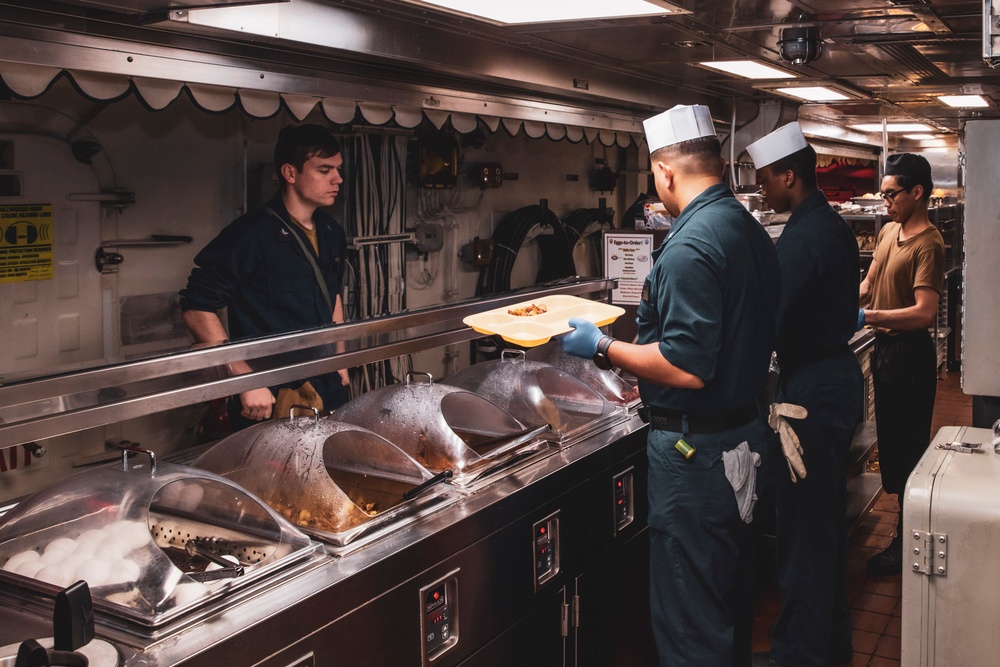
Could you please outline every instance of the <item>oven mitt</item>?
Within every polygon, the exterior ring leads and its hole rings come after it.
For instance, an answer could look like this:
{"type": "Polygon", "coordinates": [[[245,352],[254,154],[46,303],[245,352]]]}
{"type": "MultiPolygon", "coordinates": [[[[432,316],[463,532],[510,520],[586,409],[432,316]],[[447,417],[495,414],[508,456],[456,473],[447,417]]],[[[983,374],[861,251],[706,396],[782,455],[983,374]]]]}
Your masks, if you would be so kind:
{"type": "Polygon", "coordinates": [[[741,518],[746,523],[751,523],[753,516],[753,508],[758,496],[755,494],[756,478],[756,469],[760,463],[760,455],[750,450],[747,442],[745,441],[732,450],[723,452],[722,457],[726,477],[734,491],[741,518]]]}
{"type": "Polygon", "coordinates": [[[323,400],[308,380],[296,389],[284,388],[278,389],[278,395],[272,410],[272,418],[279,419],[290,417],[291,407],[314,407],[321,411],[323,410],[323,400]]]}
{"type": "Polygon", "coordinates": [[[782,450],[787,462],[792,483],[796,483],[799,478],[805,479],[807,472],[802,457],[803,451],[798,437],[785,418],[804,419],[808,414],[807,410],[803,407],[787,403],[772,403],[770,407],[768,423],[773,430],[778,434],[782,450]]]}

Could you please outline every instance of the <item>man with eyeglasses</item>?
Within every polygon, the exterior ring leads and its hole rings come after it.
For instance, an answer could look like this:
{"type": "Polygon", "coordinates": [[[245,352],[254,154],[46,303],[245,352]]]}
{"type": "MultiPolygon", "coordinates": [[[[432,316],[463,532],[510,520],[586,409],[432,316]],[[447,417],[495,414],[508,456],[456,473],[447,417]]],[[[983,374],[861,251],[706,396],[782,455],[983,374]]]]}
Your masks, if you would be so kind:
{"type": "Polygon", "coordinates": [[[928,218],[928,203],[933,187],[930,164],[922,156],[905,153],[888,157],[880,192],[892,221],[883,226],[879,233],[871,267],[860,287],[860,300],[870,299],[868,307],[859,310],[858,328],[868,325],[874,329],[876,338],[872,361],[876,421],[882,484],[886,493],[897,494],[900,507],[896,536],[885,550],[872,557],[867,564],[869,574],[879,576],[900,574],[902,566],[902,505],[905,482],[929,444],[936,387],[936,349],[928,328],[934,323],[943,286],[945,241],[928,218]]]}

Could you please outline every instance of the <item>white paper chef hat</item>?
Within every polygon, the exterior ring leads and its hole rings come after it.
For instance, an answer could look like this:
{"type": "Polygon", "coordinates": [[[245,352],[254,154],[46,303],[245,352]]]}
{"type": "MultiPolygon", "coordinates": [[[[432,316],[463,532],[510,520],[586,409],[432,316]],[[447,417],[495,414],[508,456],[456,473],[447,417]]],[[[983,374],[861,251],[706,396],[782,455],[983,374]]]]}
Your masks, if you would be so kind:
{"type": "Polygon", "coordinates": [[[693,139],[709,136],[717,136],[714,127],[709,108],[703,105],[678,105],[670,109],[643,121],[646,138],[651,153],[660,148],[693,139]]]}
{"type": "Polygon", "coordinates": [[[747,150],[756,168],[763,168],[808,146],[807,142],[802,132],[798,122],[792,122],[781,127],[748,146],[747,150]]]}

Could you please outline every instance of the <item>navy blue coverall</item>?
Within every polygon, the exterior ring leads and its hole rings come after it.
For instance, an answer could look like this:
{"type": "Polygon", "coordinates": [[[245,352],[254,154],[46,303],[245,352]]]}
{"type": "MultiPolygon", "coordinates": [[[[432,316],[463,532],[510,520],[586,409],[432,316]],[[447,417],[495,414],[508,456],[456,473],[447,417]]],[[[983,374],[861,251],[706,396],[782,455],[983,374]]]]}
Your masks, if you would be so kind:
{"type": "Polygon", "coordinates": [[[679,389],[640,380],[639,389],[645,406],[655,413],[681,416],[677,431],[652,426],[648,435],[651,562],[651,611],[655,639],[662,666],[749,664],[756,546],[754,525],[741,518],[733,486],[726,478],[722,456],[746,441],[765,467],[777,451],[773,434],[755,405],[765,387],[775,338],[775,322],[780,280],[773,243],[757,221],[740,205],[724,183],[707,188],[684,208],[664,243],[654,251],[654,264],[638,309],[638,344],[657,342],[665,359],[705,381],[702,390],[679,389]],[[749,405],[753,414],[746,421],[719,432],[701,432],[689,424],[711,422],[713,415],[742,414],[749,405]],[[687,460],[674,446],[681,436],[697,451],[687,460]]]}
{"type": "Polygon", "coordinates": [[[780,664],[805,667],[825,666],[852,658],[851,623],[845,585],[847,534],[846,520],[846,456],[863,409],[863,381],[860,366],[848,344],[855,333],[858,309],[859,257],[856,237],[842,217],[831,208],[820,190],[802,201],[792,213],[776,245],[783,283],[778,315],[778,361],[780,368],[777,401],[799,405],[809,410],[806,419],[788,421],[800,439],[807,476],[793,484],[782,469],[775,482],[777,572],[782,608],[771,632],[770,656],[780,664]]]}

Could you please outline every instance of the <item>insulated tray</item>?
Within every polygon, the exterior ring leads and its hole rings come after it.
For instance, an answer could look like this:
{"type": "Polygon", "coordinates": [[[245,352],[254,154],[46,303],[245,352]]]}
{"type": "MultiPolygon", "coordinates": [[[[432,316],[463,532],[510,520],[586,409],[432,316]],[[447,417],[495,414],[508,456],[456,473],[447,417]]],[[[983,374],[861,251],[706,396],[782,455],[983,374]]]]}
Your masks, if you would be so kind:
{"type": "Polygon", "coordinates": [[[599,327],[609,325],[625,312],[623,308],[605,303],[568,295],[552,295],[518,303],[466,317],[463,322],[476,331],[485,335],[499,335],[506,341],[524,347],[534,347],[548,342],[550,338],[570,331],[569,319],[579,317],[590,321],[599,327]],[[529,308],[533,306],[545,306],[546,312],[535,315],[514,315],[511,311],[529,308]]]}

